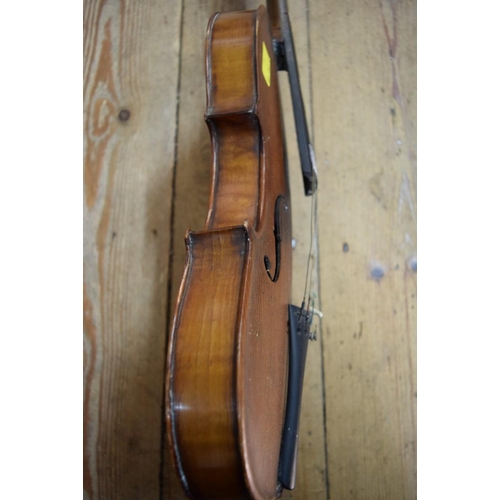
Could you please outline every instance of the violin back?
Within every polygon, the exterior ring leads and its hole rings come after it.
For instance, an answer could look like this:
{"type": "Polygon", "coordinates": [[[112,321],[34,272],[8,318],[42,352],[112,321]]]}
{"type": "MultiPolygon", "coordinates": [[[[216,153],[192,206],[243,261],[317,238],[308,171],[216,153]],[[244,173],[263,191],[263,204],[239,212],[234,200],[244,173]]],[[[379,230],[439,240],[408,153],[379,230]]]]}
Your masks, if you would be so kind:
{"type": "Polygon", "coordinates": [[[213,171],[211,195],[204,231],[186,233],[187,258],[178,297],[169,346],[167,378],[167,420],[168,434],[177,469],[186,492],[193,498],[239,498],[272,499],[281,495],[281,486],[278,481],[279,458],[285,408],[288,355],[287,320],[291,286],[291,213],[276,66],[268,17],[264,6],[258,10],[214,15],[209,22],[206,45],[207,100],[206,119],[212,139],[213,171]]]}

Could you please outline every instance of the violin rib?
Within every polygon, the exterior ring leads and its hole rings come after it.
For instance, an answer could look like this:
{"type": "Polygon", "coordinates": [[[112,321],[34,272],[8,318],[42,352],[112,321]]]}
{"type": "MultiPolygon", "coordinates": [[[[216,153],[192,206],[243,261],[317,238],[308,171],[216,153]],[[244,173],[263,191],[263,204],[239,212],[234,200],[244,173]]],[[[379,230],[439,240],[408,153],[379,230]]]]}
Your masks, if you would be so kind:
{"type": "Polygon", "coordinates": [[[167,430],[177,469],[186,491],[191,498],[248,498],[268,500],[281,496],[281,486],[278,481],[279,458],[285,408],[288,353],[287,317],[291,286],[291,211],[280,109],[276,63],[274,59],[270,25],[265,7],[258,10],[214,15],[209,22],[206,45],[207,97],[206,119],[212,139],[213,159],[212,187],[207,220],[203,231],[186,233],[187,257],[176,308],[169,345],[167,376],[167,430]]]}

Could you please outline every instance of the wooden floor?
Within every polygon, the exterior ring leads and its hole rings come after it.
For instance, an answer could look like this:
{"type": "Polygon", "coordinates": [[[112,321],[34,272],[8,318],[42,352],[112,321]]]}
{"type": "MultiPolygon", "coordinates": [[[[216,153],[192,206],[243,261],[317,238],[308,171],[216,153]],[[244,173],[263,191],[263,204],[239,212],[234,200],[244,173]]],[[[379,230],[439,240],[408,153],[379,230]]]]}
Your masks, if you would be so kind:
{"type": "MultiPolygon", "coordinates": [[[[319,225],[321,306],[324,315],[319,342],[310,345],[304,392],[297,488],[284,497],[300,499],[416,499],[416,212],[416,0],[288,0],[305,101],[314,139],[319,173],[319,225]]],[[[165,354],[168,328],[184,262],[184,232],[202,229],[206,214],[211,174],[211,147],[203,116],[205,107],[204,38],[208,19],[212,12],[256,8],[256,1],[84,0],[84,498],[89,499],[183,499],[165,449],[163,415],[165,354]]],[[[308,244],[309,200],[303,197],[286,75],[280,75],[291,173],[294,234],[298,244],[294,254],[294,299],[300,300],[308,244]]]]}

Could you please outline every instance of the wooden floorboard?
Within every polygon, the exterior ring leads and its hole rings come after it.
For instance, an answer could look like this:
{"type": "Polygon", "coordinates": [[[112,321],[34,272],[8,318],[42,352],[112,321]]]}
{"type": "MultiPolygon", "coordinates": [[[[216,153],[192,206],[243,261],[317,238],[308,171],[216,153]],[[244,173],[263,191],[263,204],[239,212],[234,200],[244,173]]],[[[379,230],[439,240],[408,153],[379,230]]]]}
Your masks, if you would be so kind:
{"type": "Polygon", "coordinates": [[[416,499],[416,270],[416,3],[411,1],[338,1],[320,0],[310,3],[313,120],[320,179],[319,206],[321,293],[324,316],[323,325],[328,463],[330,499],[416,499]]]}
{"type": "Polygon", "coordinates": [[[84,4],[84,404],[84,499],[159,499],[162,432],[162,411],[166,330],[166,304],[171,193],[176,125],[176,102],[180,23],[180,5],[153,0],[148,2],[87,0],[84,4]]]}
{"type": "MultiPolygon", "coordinates": [[[[300,499],[412,499],[416,497],[416,5],[413,1],[371,0],[333,1],[288,0],[305,103],[315,145],[319,174],[320,303],[324,316],[319,341],[309,346],[301,419],[297,488],[283,497],[300,499]]],[[[212,157],[209,134],[203,118],[206,103],[204,38],[211,13],[254,8],[261,2],[236,0],[122,2],[89,0],[84,3],[84,217],[84,496],[88,499],[184,499],[163,438],[163,387],[166,340],[185,259],[184,236],[186,229],[202,230],[207,213],[212,157]]],[[[292,195],[293,235],[298,242],[294,252],[293,301],[301,302],[309,242],[310,199],[303,197],[287,74],[280,75],[292,195]]]]}

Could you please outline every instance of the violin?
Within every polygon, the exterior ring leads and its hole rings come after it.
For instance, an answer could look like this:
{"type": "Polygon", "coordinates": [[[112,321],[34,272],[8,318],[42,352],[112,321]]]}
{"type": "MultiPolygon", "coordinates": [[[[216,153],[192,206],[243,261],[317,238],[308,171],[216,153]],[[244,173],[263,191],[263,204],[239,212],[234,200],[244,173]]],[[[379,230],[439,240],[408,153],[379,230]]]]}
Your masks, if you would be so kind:
{"type": "Polygon", "coordinates": [[[212,185],[207,218],[203,231],[186,233],[186,260],[171,331],[167,364],[166,407],[167,434],[179,477],[187,495],[193,498],[238,498],[269,499],[278,498],[284,488],[292,489],[295,485],[300,404],[306,355],[314,309],[306,294],[301,306],[290,305],[292,264],[291,205],[277,70],[288,70],[298,141],[305,195],[315,195],[317,178],[301,94],[290,26],[285,0],[251,11],[214,14],[209,21],[206,42],[206,80],[207,102],[205,117],[211,136],[213,159],[212,185]]]}

